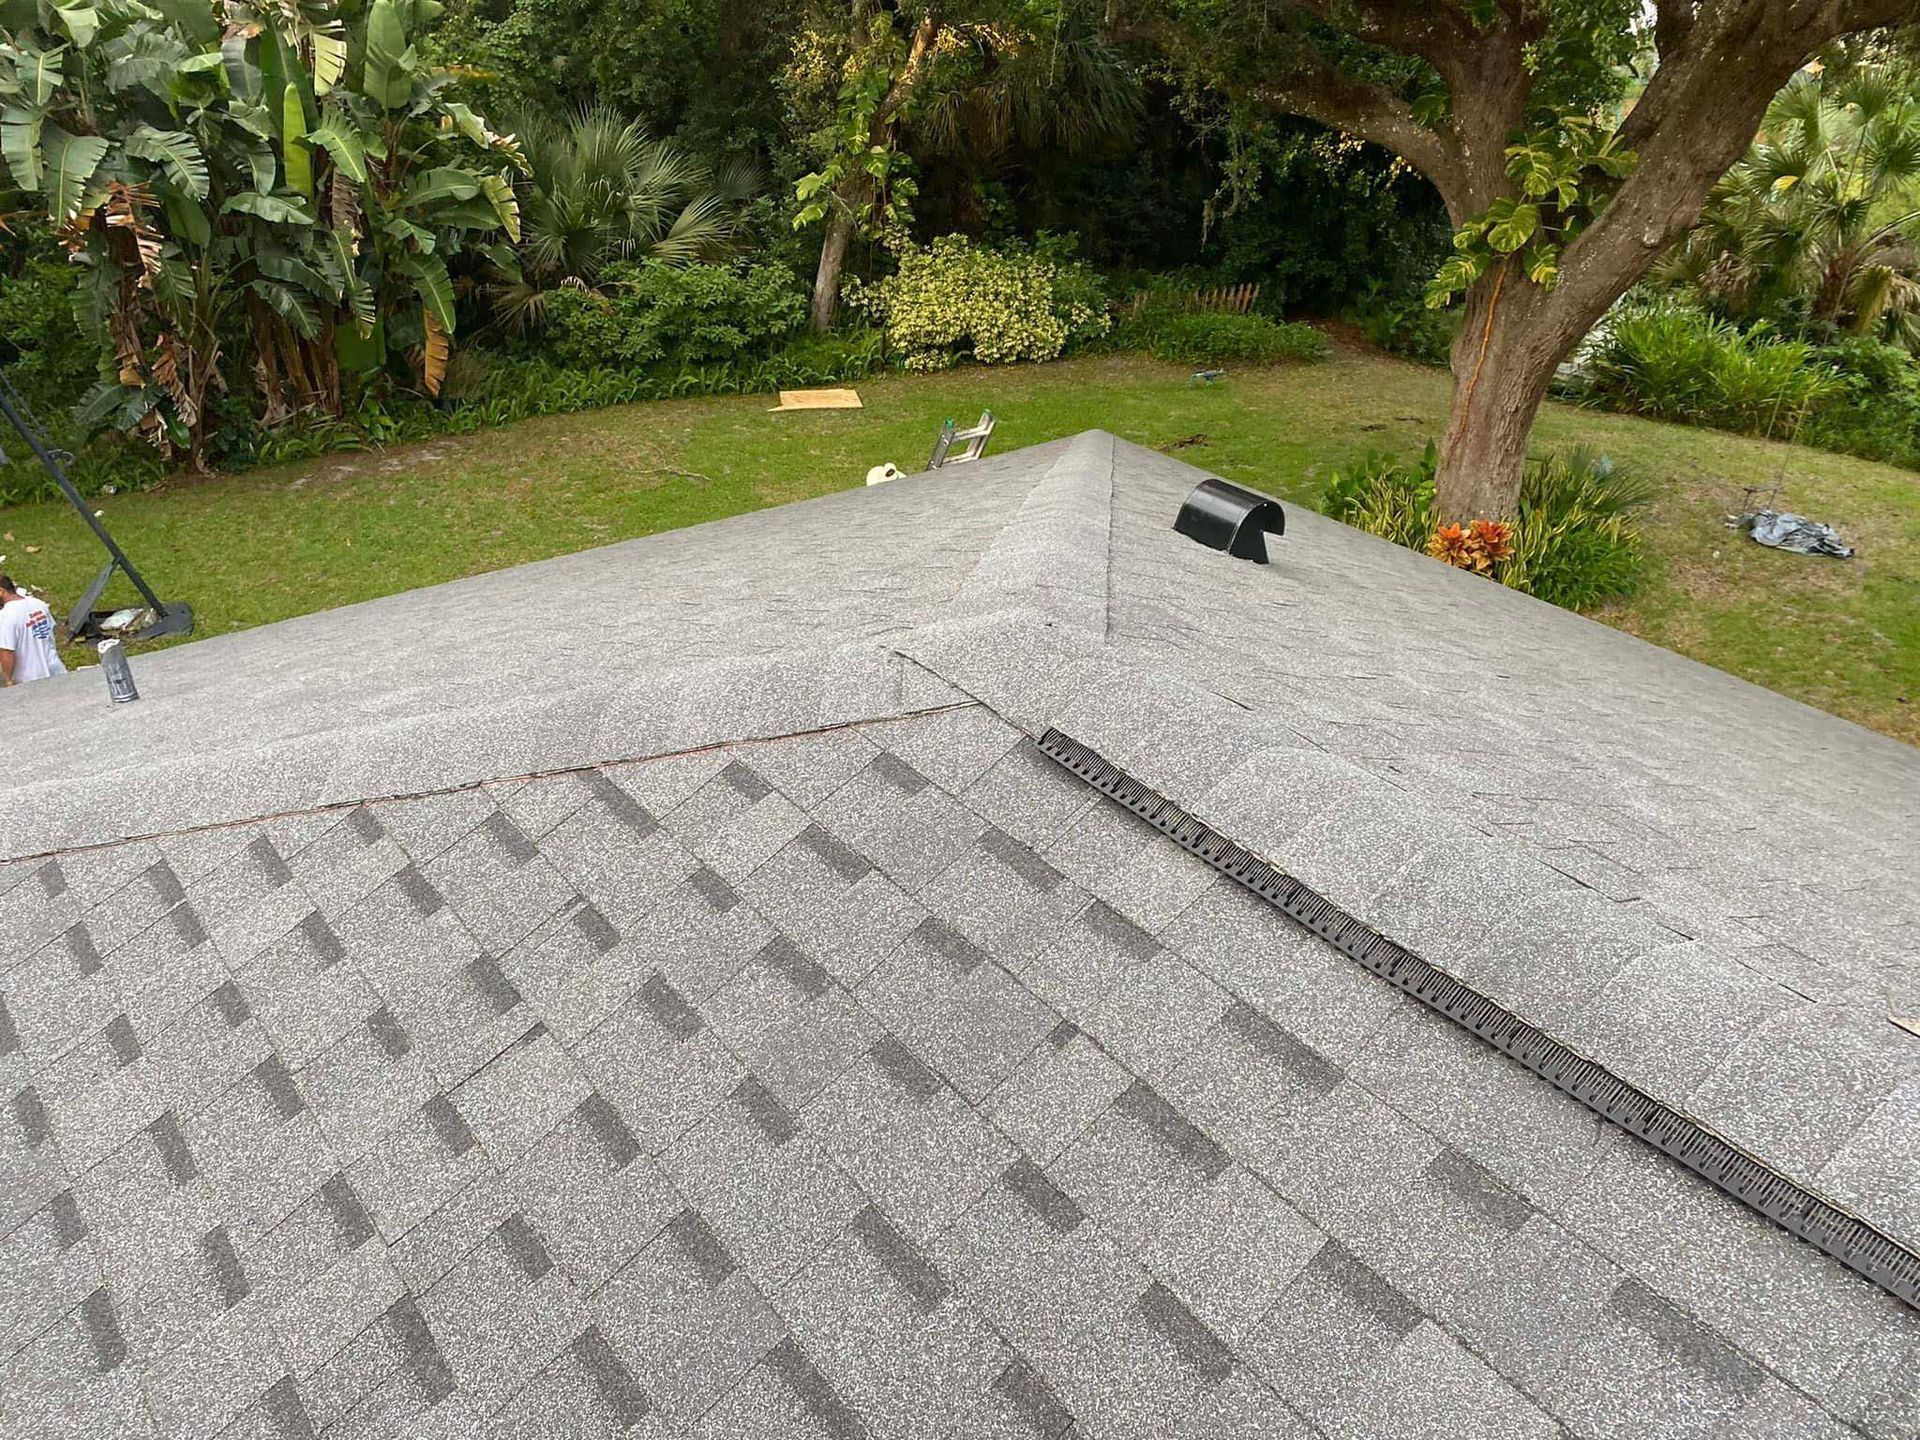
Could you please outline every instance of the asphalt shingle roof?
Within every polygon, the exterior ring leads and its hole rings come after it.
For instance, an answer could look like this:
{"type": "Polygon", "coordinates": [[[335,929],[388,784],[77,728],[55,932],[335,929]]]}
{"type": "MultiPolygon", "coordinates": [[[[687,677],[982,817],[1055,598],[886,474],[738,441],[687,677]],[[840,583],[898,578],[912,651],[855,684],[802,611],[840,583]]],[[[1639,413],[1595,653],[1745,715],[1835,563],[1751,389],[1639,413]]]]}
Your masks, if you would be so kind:
{"type": "Polygon", "coordinates": [[[1916,996],[1915,855],[1920,756],[1848,725],[1303,513],[1262,569],[1196,547],[1170,530],[1193,469],[1100,435],[142,657],[140,704],[110,708],[85,673],[7,696],[9,736],[38,758],[0,790],[0,1168],[0,1430],[32,1436],[744,1436],[1905,1437],[1920,1435],[1920,1316],[1411,1002],[1051,764],[1029,738],[1056,725],[1525,1017],[1899,1237],[1920,1245],[1920,1037],[1889,1023],[1916,996]]]}

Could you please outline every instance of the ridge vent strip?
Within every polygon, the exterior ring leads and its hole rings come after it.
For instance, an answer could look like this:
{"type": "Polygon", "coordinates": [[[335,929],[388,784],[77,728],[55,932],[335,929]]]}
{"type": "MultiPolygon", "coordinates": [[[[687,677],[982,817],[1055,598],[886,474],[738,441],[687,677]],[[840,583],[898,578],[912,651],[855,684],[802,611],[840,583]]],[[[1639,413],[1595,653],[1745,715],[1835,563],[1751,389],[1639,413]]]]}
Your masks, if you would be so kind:
{"type": "Polygon", "coordinates": [[[1557,1089],[1706,1179],[1723,1192],[1805,1240],[1915,1309],[1920,1309],[1920,1253],[1740,1149],[1695,1119],[1674,1110],[1354,917],[1276,866],[1256,856],[1068,735],[1049,727],[1037,743],[1044,754],[1351,958],[1553,1084],[1557,1089]]]}

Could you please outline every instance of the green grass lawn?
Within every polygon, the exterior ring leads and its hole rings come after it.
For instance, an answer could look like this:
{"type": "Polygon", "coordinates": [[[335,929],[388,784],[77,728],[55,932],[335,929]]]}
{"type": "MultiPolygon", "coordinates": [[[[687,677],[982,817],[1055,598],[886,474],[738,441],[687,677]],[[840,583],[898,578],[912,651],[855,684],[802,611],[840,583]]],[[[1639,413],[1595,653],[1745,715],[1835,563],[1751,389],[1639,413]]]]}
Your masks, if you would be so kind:
{"type": "MultiPolygon", "coordinates": [[[[1096,426],[1297,502],[1314,503],[1328,471],[1372,450],[1413,451],[1440,428],[1448,391],[1443,372],[1343,350],[1322,366],[1238,371],[1213,387],[1190,387],[1184,369],[1127,357],[875,379],[860,385],[865,411],[769,414],[767,396],[684,400],[542,419],[475,435],[171,486],[94,502],[161,595],[194,604],[204,636],[861,484],[867,467],[884,460],[918,470],[943,416],[970,423],[984,407],[999,416],[992,454],[1096,426]]],[[[1638,595],[1598,617],[1688,655],[1911,742],[1920,742],[1920,475],[1837,455],[1554,406],[1535,432],[1542,449],[1584,441],[1661,483],[1648,532],[1654,563],[1638,595]],[[1783,480],[1782,505],[1834,523],[1860,552],[1847,562],[1772,553],[1723,527],[1744,486],[1783,480]]],[[[91,536],[63,503],[0,510],[6,568],[68,606],[103,561],[91,536]]]]}

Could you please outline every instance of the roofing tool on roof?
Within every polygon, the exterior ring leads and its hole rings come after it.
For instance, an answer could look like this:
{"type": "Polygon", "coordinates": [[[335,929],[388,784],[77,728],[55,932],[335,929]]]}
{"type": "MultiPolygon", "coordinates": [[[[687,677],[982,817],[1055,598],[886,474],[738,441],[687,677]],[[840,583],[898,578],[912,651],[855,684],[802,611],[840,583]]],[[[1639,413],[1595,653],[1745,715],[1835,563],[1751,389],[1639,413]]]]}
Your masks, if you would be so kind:
{"type": "Polygon", "coordinates": [[[1196,487],[1182,504],[1173,529],[1199,543],[1260,564],[1269,563],[1263,533],[1284,534],[1285,516],[1279,504],[1270,498],[1217,478],[1209,478],[1196,487]]]}
{"type": "Polygon", "coordinates": [[[980,419],[975,426],[965,430],[958,430],[952,418],[944,420],[927,467],[931,471],[950,463],[961,463],[978,459],[983,454],[997,422],[991,410],[983,410],[980,419]],[[962,447],[958,453],[953,453],[952,447],[959,441],[962,447]]]}
{"type": "Polygon", "coordinates": [[[69,640],[96,639],[103,635],[102,623],[118,611],[96,612],[93,607],[118,569],[128,577],[156,618],[127,639],[147,639],[166,635],[192,633],[194,613],[189,605],[161,601],[106,529],[99,510],[90,510],[61,465],[59,452],[53,449],[25,402],[0,370],[0,414],[25,441],[71,505],[88,524],[110,556],[108,564],[91,583],[67,619],[69,640]]]}
{"type": "Polygon", "coordinates": [[[1380,933],[1274,865],[1247,850],[1070,736],[1050,727],[1037,742],[1042,753],[1369,970],[1506,1055],[1599,1115],[1643,1140],[1727,1194],[1838,1260],[1915,1309],[1920,1309],[1920,1255],[1875,1227],[1738,1148],[1691,1117],[1662,1103],[1380,933]]]}

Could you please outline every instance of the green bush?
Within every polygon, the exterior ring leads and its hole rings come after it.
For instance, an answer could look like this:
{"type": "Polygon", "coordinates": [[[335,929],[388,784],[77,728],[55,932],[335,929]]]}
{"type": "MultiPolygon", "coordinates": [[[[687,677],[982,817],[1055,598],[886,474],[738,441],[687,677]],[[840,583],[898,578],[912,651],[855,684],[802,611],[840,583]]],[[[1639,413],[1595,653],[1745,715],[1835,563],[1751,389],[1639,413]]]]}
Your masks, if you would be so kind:
{"type": "Polygon", "coordinates": [[[1134,303],[1125,310],[1102,348],[1119,351],[1146,352],[1170,362],[1199,366],[1241,362],[1254,363],[1323,360],[1329,348],[1325,335],[1309,326],[1287,323],[1257,311],[1243,314],[1208,308],[1200,298],[1207,287],[1187,284],[1187,275],[1140,276],[1134,303]]]}
{"type": "MultiPolygon", "coordinates": [[[[62,466],[83,495],[113,494],[151,488],[165,475],[165,463],[150,446],[130,444],[118,436],[103,436],[86,445],[72,409],[97,378],[98,349],[89,332],[78,323],[73,306],[76,270],[60,259],[44,231],[35,230],[27,241],[27,254],[11,277],[0,273],[0,364],[53,446],[71,454],[62,466]]],[[[0,506],[59,498],[58,488],[27,446],[0,421],[0,506]]]]}
{"type": "Polygon", "coordinates": [[[1640,576],[1643,552],[1634,513],[1652,501],[1654,486],[1617,469],[1606,456],[1579,447],[1531,460],[1524,473],[1517,506],[1512,552],[1501,574],[1502,583],[1564,608],[1585,610],[1632,593],[1640,576]]]}
{"type": "Polygon", "coordinates": [[[1882,402],[1863,405],[1853,404],[1828,406],[1810,416],[1795,437],[1801,444],[1920,471],[1920,400],[1910,395],[1894,394],[1882,402]]]}
{"type": "Polygon", "coordinates": [[[70,409],[95,381],[99,355],[96,344],[77,321],[73,305],[77,269],[52,255],[50,242],[40,240],[15,276],[0,275],[0,363],[5,365],[9,378],[45,424],[64,435],[71,429],[70,409]]]}
{"type": "MultiPolygon", "coordinates": [[[[114,495],[152,489],[166,477],[166,461],[151,448],[115,434],[98,438],[60,461],[65,472],[82,496],[114,495]]],[[[0,465],[0,507],[62,498],[56,483],[24,444],[18,444],[10,429],[0,432],[0,441],[8,462],[0,465]]]]}
{"type": "Polygon", "coordinates": [[[1335,471],[1330,477],[1321,508],[1328,516],[1405,547],[1424,552],[1437,525],[1433,509],[1437,463],[1437,448],[1430,442],[1420,459],[1404,463],[1371,451],[1351,470],[1335,471]]]}
{"type": "Polygon", "coordinates": [[[1374,285],[1347,314],[1372,346],[1430,365],[1446,365],[1462,320],[1459,309],[1435,310],[1426,305],[1423,294],[1397,294],[1383,285],[1374,285]]]}
{"type": "Polygon", "coordinates": [[[1687,308],[1665,308],[1617,316],[1589,353],[1584,387],[1586,399],[1612,409],[1748,434],[1791,435],[1805,417],[1841,395],[1841,380],[1810,343],[1778,339],[1763,326],[1744,332],[1725,322],[1687,308]]]}
{"type": "Polygon", "coordinates": [[[966,355],[983,364],[1051,360],[1074,344],[1104,335],[1111,325],[1099,279],[1089,268],[1041,248],[995,250],[976,246],[963,235],[938,237],[929,247],[903,249],[895,274],[873,283],[848,282],[847,302],[873,319],[910,371],[942,370],[966,355]]]}
{"type": "MultiPolygon", "coordinates": [[[[1632,593],[1641,572],[1642,544],[1633,514],[1652,499],[1652,487],[1616,469],[1606,457],[1578,448],[1528,462],[1512,524],[1512,550],[1495,571],[1500,583],[1564,608],[1587,609],[1632,593]]],[[[1431,443],[1421,457],[1409,463],[1371,453],[1352,469],[1332,474],[1321,507],[1328,516],[1425,554],[1438,527],[1434,507],[1437,454],[1431,443]]]]}
{"type": "Polygon", "coordinates": [[[806,295],[790,271],[775,266],[702,264],[679,267],[651,262],[609,266],[600,291],[557,289],[548,300],[547,341],[553,357],[564,366],[579,369],[606,367],[640,370],[735,361],[754,354],[766,355],[797,330],[806,317],[806,295]]]}
{"type": "Polygon", "coordinates": [[[303,420],[271,432],[255,433],[246,452],[231,458],[236,465],[285,463],[340,451],[364,450],[446,434],[464,434],[533,417],[694,395],[747,394],[860,380],[883,368],[883,340],[878,332],[869,330],[823,337],[797,336],[770,356],[651,371],[612,367],[566,368],[544,358],[513,359],[465,350],[456,392],[439,408],[403,391],[363,403],[350,420],[303,420]]]}
{"type": "Polygon", "coordinates": [[[1809,417],[1796,436],[1800,443],[1920,470],[1920,368],[1904,347],[1866,337],[1850,337],[1821,347],[1820,358],[1837,370],[1841,393],[1809,417]]]}
{"type": "Polygon", "coordinates": [[[1184,365],[1220,365],[1232,362],[1267,364],[1286,362],[1318,362],[1326,357],[1329,347],[1325,335],[1309,326],[1278,321],[1262,315],[1209,312],[1175,314],[1157,323],[1144,347],[1157,358],[1184,365]]]}

